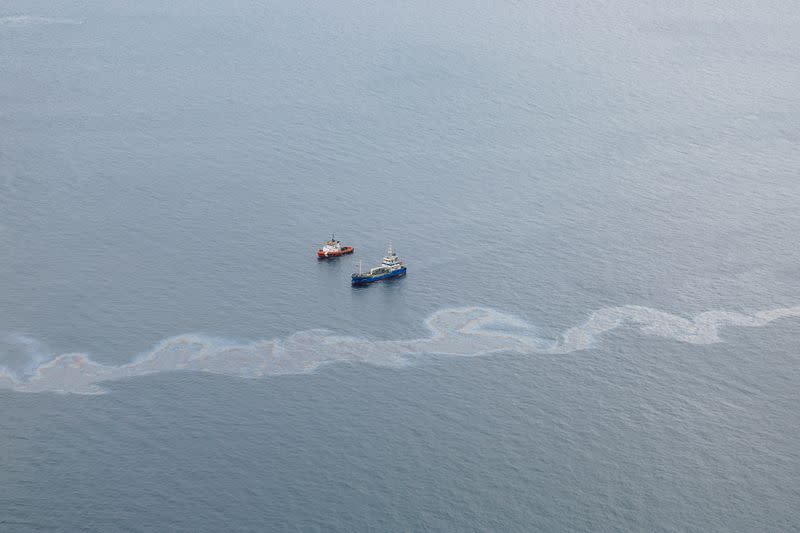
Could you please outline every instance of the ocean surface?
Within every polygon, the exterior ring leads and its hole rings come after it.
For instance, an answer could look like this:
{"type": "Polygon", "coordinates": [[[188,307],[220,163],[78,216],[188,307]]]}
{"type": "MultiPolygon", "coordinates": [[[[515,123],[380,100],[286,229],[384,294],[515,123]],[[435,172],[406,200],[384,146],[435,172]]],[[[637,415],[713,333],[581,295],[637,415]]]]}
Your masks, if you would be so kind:
{"type": "Polygon", "coordinates": [[[0,4],[0,531],[800,531],[800,4],[793,1],[424,2],[200,1],[6,1],[0,4]],[[377,265],[390,240],[408,266],[408,277],[358,289],[348,283],[356,261],[377,265]],[[331,234],[357,249],[353,256],[318,262],[314,250],[331,234]]]}

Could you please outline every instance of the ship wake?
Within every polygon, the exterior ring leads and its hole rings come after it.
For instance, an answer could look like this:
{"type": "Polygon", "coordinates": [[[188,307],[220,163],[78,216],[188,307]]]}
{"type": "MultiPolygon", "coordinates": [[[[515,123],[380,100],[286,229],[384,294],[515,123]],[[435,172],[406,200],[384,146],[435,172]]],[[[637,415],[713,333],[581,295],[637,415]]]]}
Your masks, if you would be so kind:
{"type": "MultiPolygon", "coordinates": [[[[197,335],[182,335],[163,340],[148,353],[124,365],[106,365],[92,360],[88,354],[78,353],[61,354],[21,372],[0,367],[0,388],[23,392],[62,392],[84,394],[98,394],[106,391],[102,383],[163,372],[194,371],[248,378],[312,372],[323,364],[349,362],[386,366],[403,366],[431,354],[467,357],[503,352],[508,353],[555,355],[590,349],[604,334],[621,327],[629,327],[645,335],[662,337],[692,344],[709,344],[721,341],[720,330],[725,327],[759,327],[779,319],[800,317],[800,306],[773,309],[748,314],[720,311],[709,311],[687,318],[650,308],[637,306],[603,308],[593,312],[585,323],[568,329],[556,339],[538,337],[534,326],[519,318],[492,309],[473,307],[440,310],[425,320],[431,335],[423,338],[403,340],[376,340],[338,335],[327,330],[311,330],[299,332],[286,338],[234,344],[197,335]]],[[[34,342],[26,337],[24,341],[28,347],[34,342]]],[[[5,355],[0,353],[0,365],[5,355]]]]}

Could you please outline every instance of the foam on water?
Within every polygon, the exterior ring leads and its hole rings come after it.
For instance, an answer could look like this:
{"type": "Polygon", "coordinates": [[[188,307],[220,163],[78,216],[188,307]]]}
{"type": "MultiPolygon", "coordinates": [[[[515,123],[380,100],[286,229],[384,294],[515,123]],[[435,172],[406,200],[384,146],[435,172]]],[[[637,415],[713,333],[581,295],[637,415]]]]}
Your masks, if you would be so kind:
{"type": "Polygon", "coordinates": [[[46,391],[95,394],[104,392],[103,382],[169,371],[194,371],[251,378],[273,375],[311,372],[323,364],[338,362],[357,362],[385,366],[399,366],[408,364],[426,353],[468,357],[501,352],[528,354],[563,354],[588,349],[604,333],[625,326],[636,328],[642,334],[662,337],[693,344],[708,344],[720,341],[720,328],[727,326],[759,327],[781,318],[800,317],[800,306],[773,309],[749,314],[720,311],[708,311],[686,318],[647,307],[624,306],[607,308],[593,312],[585,323],[569,329],[556,339],[545,339],[537,336],[533,326],[516,317],[490,309],[476,307],[447,309],[436,312],[425,321],[431,335],[425,338],[379,341],[338,335],[324,330],[301,331],[284,339],[264,340],[246,344],[233,344],[197,335],[183,335],[163,340],[149,352],[124,365],[105,365],[91,360],[87,354],[75,353],[63,354],[39,365],[31,373],[20,373],[0,368],[0,387],[22,392],[41,392],[46,391]]]}

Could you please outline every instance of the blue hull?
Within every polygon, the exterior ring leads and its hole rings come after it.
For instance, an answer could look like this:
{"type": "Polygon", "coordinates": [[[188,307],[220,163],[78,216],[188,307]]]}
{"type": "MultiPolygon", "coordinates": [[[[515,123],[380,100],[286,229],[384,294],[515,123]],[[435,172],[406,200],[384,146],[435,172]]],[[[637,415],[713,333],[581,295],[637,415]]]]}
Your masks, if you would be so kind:
{"type": "Polygon", "coordinates": [[[374,282],[386,279],[404,276],[406,273],[406,267],[402,267],[396,271],[376,276],[372,276],[364,275],[363,276],[353,275],[351,279],[352,281],[352,285],[365,285],[374,282]]]}

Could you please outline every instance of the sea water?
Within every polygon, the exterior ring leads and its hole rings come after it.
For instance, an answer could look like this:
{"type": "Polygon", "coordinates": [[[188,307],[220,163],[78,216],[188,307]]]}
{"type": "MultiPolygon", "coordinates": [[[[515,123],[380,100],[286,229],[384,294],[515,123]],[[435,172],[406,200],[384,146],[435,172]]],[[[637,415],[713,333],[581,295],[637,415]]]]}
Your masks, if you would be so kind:
{"type": "Polygon", "coordinates": [[[11,2],[0,6],[0,503],[1,530],[614,531],[790,530],[800,528],[800,365],[800,209],[800,8],[793,2],[608,3],[360,2],[11,2]],[[390,240],[409,268],[407,277],[357,289],[348,283],[356,261],[377,266],[390,240]],[[314,251],[333,232],[356,252],[338,260],[318,261],[314,251]]]}

